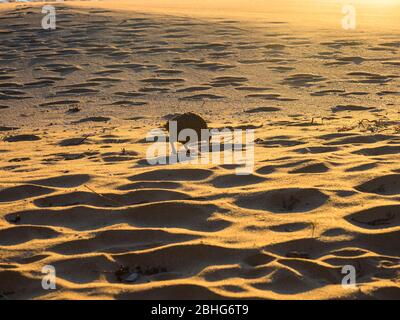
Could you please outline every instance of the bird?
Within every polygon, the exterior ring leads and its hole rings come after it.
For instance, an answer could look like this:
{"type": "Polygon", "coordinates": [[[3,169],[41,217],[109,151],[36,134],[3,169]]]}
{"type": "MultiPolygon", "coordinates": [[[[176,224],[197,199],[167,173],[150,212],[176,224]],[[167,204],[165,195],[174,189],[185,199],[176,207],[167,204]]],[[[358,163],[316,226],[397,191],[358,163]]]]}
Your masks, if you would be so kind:
{"type": "MultiPolygon", "coordinates": [[[[191,112],[186,112],[188,113],[179,114],[175,116],[166,123],[164,127],[171,135],[170,128],[170,122],[175,120],[177,128],[177,132],[176,133],[178,138],[181,131],[185,129],[190,129],[196,132],[199,143],[202,138],[201,136],[202,130],[208,130],[208,126],[206,121],[200,116],[196,114],[191,112]]],[[[187,136],[186,139],[178,142],[186,143],[190,140],[187,136]]]]}
{"type": "Polygon", "coordinates": [[[210,141],[211,137],[207,123],[200,115],[190,112],[185,113],[176,115],[167,122],[163,127],[169,132],[170,138],[170,143],[172,148],[175,153],[176,151],[173,142],[171,138],[172,134],[176,137],[177,141],[183,144],[188,154],[190,154],[190,151],[187,145],[188,142],[197,142],[198,145],[204,140],[210,141]],[[197,139],[195,141],[191,140],[191,137],[184,137],[185,139],[178,140],[180,132],[185,129],[190,129],[194,131],[197,135],[197,139]],[[176,133],[169,131],[172,129],[170,125],[171,121],[176,121],[176,133]],[[207,130],[207,132],[202,135],[202,130],[207,130]]]}

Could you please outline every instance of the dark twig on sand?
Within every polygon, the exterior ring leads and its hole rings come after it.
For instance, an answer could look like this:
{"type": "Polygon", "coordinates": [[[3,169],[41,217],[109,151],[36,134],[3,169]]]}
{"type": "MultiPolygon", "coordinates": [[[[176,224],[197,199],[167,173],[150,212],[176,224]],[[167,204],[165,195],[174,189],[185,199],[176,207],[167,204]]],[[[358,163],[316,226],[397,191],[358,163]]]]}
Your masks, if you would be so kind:
{"type": "Polygon", "coordinates": [[[83,143],[85,141],[91,136],[89,135],[88,135],[85,137],[76,144],[79,145],[83,143]]]}
{"type": "Polygon", "coordinates": [[[120,202],[103,195],[97,192],[88,186],[86,185],[84,185],[86,188],[100,197],[109,201],[112,202],[118,206],[126,206],[126,205],[120,202]]]}

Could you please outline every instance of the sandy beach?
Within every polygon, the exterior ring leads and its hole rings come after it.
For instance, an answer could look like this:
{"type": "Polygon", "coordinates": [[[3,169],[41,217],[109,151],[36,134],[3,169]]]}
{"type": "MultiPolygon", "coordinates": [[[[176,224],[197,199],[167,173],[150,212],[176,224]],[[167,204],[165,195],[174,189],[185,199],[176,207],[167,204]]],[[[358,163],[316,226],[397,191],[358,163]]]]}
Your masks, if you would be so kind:
{"type": "Polygon", "coordinates": [[[299,16],[291,1],[286,1],[287,12],[277,5],[271,5],[270,15],[250,6],[240,15],[234,1],[231,10],[196,10],[180,1],[173,7],[154,1],[137,3],[124,9],[123,2],[112,7],[108,2],[56,2],[57,24],[56,30],[42,30],[42,4],[6,4],[0,8],[0,269],[0,299],[400,299],[400,80],[399,8],[361,12],[357,30],[342,29],[340,5],[327,1],[323,11],[329,19],[315,9],[309,16],[299,16]],[[211,128],[254,129],[254,169],[250,175],[237,175],[235,164],[149,164],[146,156],[150,143],[145,138],[151,130],[162,127],[172,117],[187,112],[200,114],[211,128]],[[44,290],[42,267],[54,266],[57,278],[57,290],[44,290]],[[354,266],[357,278],[355,287],[343,287],[343,266],[354,266]],[[121,280],[120,274],[134,276],[133,281],[121,280]]]}

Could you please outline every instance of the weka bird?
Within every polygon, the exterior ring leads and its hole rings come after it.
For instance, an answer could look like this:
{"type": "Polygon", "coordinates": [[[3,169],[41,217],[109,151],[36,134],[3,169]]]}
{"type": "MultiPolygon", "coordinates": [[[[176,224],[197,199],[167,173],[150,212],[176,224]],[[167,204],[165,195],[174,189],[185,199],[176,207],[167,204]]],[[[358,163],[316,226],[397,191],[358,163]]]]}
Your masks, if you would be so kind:
{"type": "MultiPolygon", "coordinates": [[[[180,114],[175,116],[166,123],[164,127],[171,135],[170,129],[169,122],[174,120],[176,123],[177,131],[176,133],[178,138],[181,131],[185,129],[190,129],[196,132],[198,138],[198,142],[202,141],[201,130],[204,129],[208,130],[208,126],[205,120],[200,116],[191,112],[180,114]]],[[[186,140],[178,141],[184,144],[191,140],[189,137],[186,137],[186,140]]],[[[204,138],[209,141],[209,136],[208,133],[204,138]]]]}

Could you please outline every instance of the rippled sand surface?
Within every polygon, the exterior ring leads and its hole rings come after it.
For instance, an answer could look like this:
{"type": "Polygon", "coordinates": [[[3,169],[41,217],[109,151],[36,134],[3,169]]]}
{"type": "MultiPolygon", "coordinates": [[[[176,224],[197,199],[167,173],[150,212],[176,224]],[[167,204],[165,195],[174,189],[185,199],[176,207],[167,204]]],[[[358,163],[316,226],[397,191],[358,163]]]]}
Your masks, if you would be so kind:
{"type": "Polygon", "coordinates": [[[400,194],[399,33],[388,29],[374,32],[346,32],[340,28],[299,28],[282,16],[253,22],[225,17],[134,11],[57,4],[57,30],[50,31],[41,29],[42,12],[38,6],[13,6],[1,12],[0,24],[0,214],[0,295],[7,299],[46,298],[171,299],[267,298],[278,299],[353,299],[400,298],[400,194]],[[255,130],[255,166],[252,175],[236,176],[235,165],[201,164],[148,165],[145,154],[150,144],[144,139],[149,130],[160,127],[174,114],[189,111],[201,114],[213,128],[229,127],[255,130]],[[57,291],[42,290],[42,268],[53,264],[57,273],[57,291]],[[357,272],[357,287],[342,288],[342,267],[353,265],[357,272]],[[139,278],[129,284],[115,276],[121,266],[137,273],[139,278]]]}

